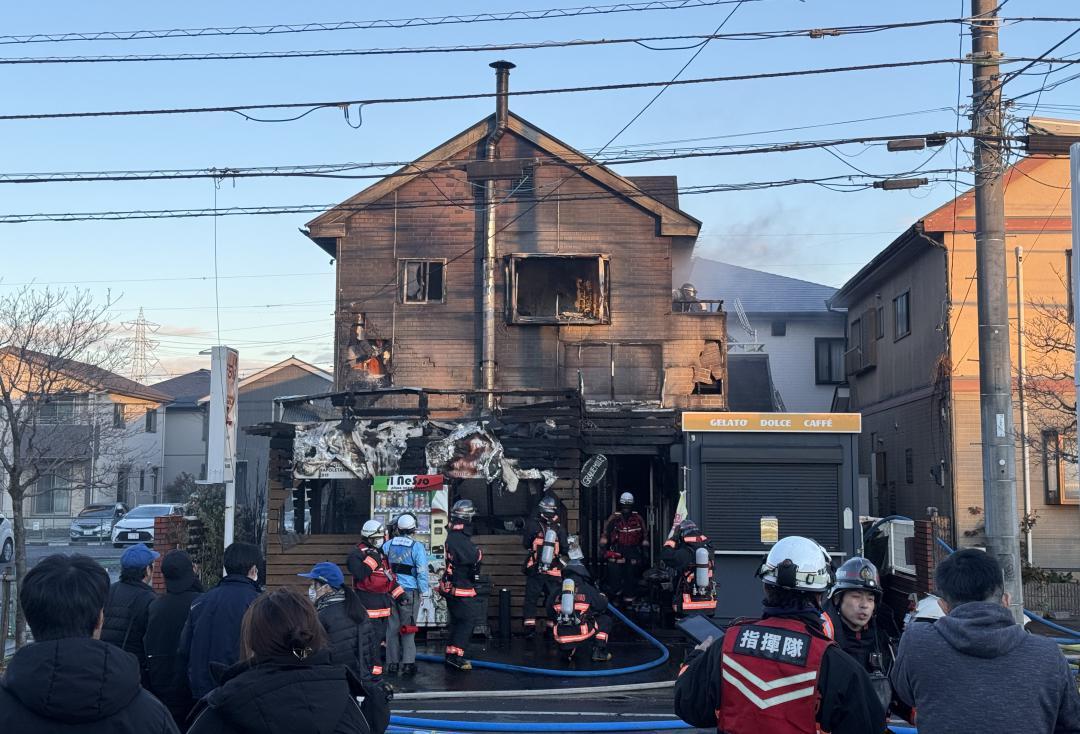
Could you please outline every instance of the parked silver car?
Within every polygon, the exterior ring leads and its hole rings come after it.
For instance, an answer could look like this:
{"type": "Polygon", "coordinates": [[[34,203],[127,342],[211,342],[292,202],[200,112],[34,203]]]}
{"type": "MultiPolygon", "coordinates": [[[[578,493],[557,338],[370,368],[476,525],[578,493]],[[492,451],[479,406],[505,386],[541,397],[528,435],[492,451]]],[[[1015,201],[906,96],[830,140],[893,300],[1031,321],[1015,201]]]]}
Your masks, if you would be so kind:
{"type": "Polygon", "coordinates": [[[72,544],[83,542],[108,542],[111,538],[111,533],[114,523],[122,518],[127,512],[126,506],[121,503],[88,504],[72,521],[69,530],[69,539],[72,544]]]}
{"type": "Polygon", "coordinates": [[[151,546],[154,542],[154,520],[158,517],[170,515],[182,515],[184,511],[184,504],[150,504],[137,506],[113,525],[111,536],[112,542],[115,547],[142,542],[151,546]]]}

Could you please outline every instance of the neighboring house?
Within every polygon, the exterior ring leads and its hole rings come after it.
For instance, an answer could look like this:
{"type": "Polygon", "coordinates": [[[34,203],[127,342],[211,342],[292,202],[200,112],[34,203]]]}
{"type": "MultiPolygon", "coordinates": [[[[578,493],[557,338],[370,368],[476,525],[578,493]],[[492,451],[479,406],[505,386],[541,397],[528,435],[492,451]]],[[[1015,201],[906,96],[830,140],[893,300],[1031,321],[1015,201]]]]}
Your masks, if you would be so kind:
{"type": "Polygon", "coordinates": [[[770,378],[774,389],[771,409],[804,412],[822,412],[830,410],[839,387],[846,383],[843,367],[846,315],[830,308],[827,303],[837,290],[828,286],[698,257],[694,257],[684,278],[676,277],[672,284],[677,288],[685,281],[694,284],[700,298],[723,300],[725,311],[735,314],[740,323],[729,328],[730,403],[733,410],[769,409],[762,397],[765,382],[770,378]]]}
{"type": "MultiPolygon", "coordinates": [[[[68,520],[89,504],[123,502],[130,507],[160,499],[164,446],[165,404],[171,399],[163,393],[96,366],[38,353],[7,348],[0,351],[0,362],[8,376],[22,373],[35,384],[49,385],[36,408],[36,424],[24,438],[25,451],[41,475],[24,504],[25,522],[32,537],[53,533],[67,537],[68,520]]],[[[4,513],[10,513],[10,498],[5,491],[3,499],[4,513]]],[[[39,389],[24,385],[18,389],[35,394],[39,389]]]]}
{"type": "MultiPolygon", "coordinates": [[[[897,513],[919,519],[932,507],[952,523],[952,539],[964,546],[980,542],[983,502],[975,261],[973,192],[968,192],[921,218],[850,279],[831,300],[832,306],[848,310],[848,347],[845,359],[853,409],[864,415],[860,452],[861,473],[869,476],[873,510],[880,515],[897,513]]],[[[1068,156],[1040,153],[1040,139],[1031,136],[1028,156],[1008,169],[1005,178],[1008,284],[1012,359],[1017,359],[1015,247],[1024,249],[1024,294],[1028,375],[1055,370],[1040,364],[1032,339],[1041,318],[1056,317],[1063,327],[1073,312],[1069,290],[1071,259],[1068,156]]],[[[1058,452],[1059,433],[1036,429],[1028,434],[1031,471],[1030,510],[1038,514],[1032,542],[1035,565],[1078,570],[1080,561],[1077,526],[1080,485],[1074,464],[1058,452]]],[[[1073,403],[1072,377],[1042,383],[1073,403]]],[[[1017,507],[1023,512],[1022,452],[1017,448],[1017,507]]],[[[1032,403],[1028,407],[1034,425],[1051,424],[1055,420],[1032,403]]],[[[1063,374],[1072,375],[1072,353],[1061,352],[1063,374]]],[[[1014,408],[1015,432],[1019,434],[1020,411],[1014,408]]],[[[1072,325],[1065,326],[1070,344],[1072,325]]],[[[1058,415],[1066,426],[1072,418],[1058,415]]]]}
{"type": "MultiPolygon", "coordinates": [[[[165,459],[163,473],[163,485],[167,488],[183,474],[188,474],[196,480],[206,479],[207,431],[208,426],[206,406],[198,402],[210,392],[210,370],[201,369],[155,384],[153,388],[170,396],[173,400],[166,406],[165,447],[165,459]]],[[[167,497],[168,501],[179,498],[167,497]]]]}

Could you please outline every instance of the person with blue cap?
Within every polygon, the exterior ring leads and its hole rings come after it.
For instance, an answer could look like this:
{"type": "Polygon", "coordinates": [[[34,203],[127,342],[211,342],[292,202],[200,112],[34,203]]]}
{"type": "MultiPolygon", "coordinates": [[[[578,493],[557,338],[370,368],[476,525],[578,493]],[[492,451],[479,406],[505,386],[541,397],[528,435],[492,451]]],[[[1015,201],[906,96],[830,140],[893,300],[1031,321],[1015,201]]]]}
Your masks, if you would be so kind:
{"type": "Polygon", "coordinates": [[[373,732],[381,733],[389,723],[389,701],[392,696],[391,691],[381,680],[380,648],[383,641],[356,592],[346,585],[343,572],[334,562],[321,562],[314,565],[311,572],[296,574],[311,581],[308,590],[308,597],[315,606],[318,617],[326,633],[332,663],[346,666],[373,694],[365,698],[365,712],[372,724],[373,732]]]}
{"type": "Polygon", "coordinates": [[[152,564],[161,556],[142,542],[126,548],[120,559],[121,571],[119,580],[111,585],[104,610],[104,618],[100,639],[133,654],[138,658],[144,686],[148,685],[147,672],[147,662],[144,645],[144,637],[147,627],[150,603],[157,597],[150,584],[152,577],[152,564]]]}

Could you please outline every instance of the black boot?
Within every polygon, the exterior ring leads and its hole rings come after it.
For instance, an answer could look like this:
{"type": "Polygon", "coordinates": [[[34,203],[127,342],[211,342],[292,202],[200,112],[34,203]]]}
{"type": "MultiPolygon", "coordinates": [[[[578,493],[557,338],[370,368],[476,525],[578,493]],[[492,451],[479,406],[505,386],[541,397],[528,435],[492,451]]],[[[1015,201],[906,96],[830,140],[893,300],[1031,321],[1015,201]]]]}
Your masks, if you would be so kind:
{"type": "Polygon", "coordinates": [[[596,645],[593,649],[591,658],[593,662],[609,662],[612,658],[611,653],[607,651],[605,646],[596,645]]]}
{"type": "Polygon", "coordinates": [[[398,663],[389,663],[386,668],[386,675],[397,675],[399,667],[398,663]]]}
{"type": "Polygon", "coordinates": [[[405,676],[412,676],[416,674],[417,668],[415,663],[405,663],[402,667],[402,674],[405,676]]]}

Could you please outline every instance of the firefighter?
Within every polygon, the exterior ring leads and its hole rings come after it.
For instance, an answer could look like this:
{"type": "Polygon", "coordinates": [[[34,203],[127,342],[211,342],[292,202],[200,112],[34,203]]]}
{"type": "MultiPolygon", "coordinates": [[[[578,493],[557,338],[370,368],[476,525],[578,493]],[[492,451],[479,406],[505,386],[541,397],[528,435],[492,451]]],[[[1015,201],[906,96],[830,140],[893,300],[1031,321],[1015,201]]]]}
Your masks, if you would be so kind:
{"type": "Polygon", "coordinates": [[[386,641],[387,649],[387,674],[397,674],[400,663],[402,674],[413,675],[416,671],[416,651],[415,636],[418,630],[416,622],[421,596],[426,596],[429,592],[427,551],[423,543],[412,537],[417,527],[416,518],[407,512],[396,520],[397,536],[384,543],[383,548],[390,566],[404,592],[398,604],[392,607],[386,641]]]}
{"type": "Polygon", "coordinates": [[[775,544],[757,573],[764,585],[764,614],[762,618],[736,620],[725,630],[719,643],[709,637],[689,654],[676,683],[674,698],[675,714],[696,728],[714,727],[725,734],[813,734],[825,731],[835,734],[868,734],[884,731],[885,713],[864,670],[823,632],[820,601],[833,579],[828,553],[811,539],[791,535],[775,544]]]}
{"type": "Polygon", "coordinates": [[[579,647],[591,641],[592,649],[591,659],[595,662],[608,662],[612,657],[607,648],[608,639],[613,622],[611,615],[607,613],[608,598],[591,583],[589,572],[579,560],[572,560],[562,568],[562,590],[549,604],[549,618],[555,620],[554,639],[568,661],[573,659],[579,647]]]}
{"type": "MultiPolygon", "coordinates": [[[[404,591],[398,583],[387,559],[381,548],[386,538],[386,527],[378,520],[367,520],[362,527],[360,542],[352,549],[347,560],[347,566],[354,579],[354,587],[376,630],[377,637],[384,645],[392,606],[404,596],[404,591]]],[[[380,665],[378,674],[382,673],[380,665]]]]}
{"type": "Polygon", "coordinates": [[[447,644],[445,650],[445,663],[459,670],[470,671],[473,665],[466,659],[466,650],[474,629],[485,615],[481,600],[476,594],[483,553],[472,541],[473,528],[472,521],[476,513],[474,503],[467,499],[459,499],[451,508],[449,530],[445,544],[445,569],[439,584],[439,593],[445,597],[449,619],[447,644]]]}
{"type": "Polygon", "coordinates": [[[867,671],[883,705],[888,706],[892,703],[892,690],[888,676],[895,658],[894,641],[900,637],[890,611],[882,605],[883,592],[877,567],[865,558],[853,557],[840,566],[823,613],[826,618],[826,630],[842,649],[851,656],[867,671]]]}
{"type": "MultiPolygon", "coordinates": [[[[557,502],[551,496],[543,496],[538,505],[538,514],[526,522],[523,531],[523,547],[530,551],[522,567],[526,578],[523,605],[523,623],[525,636],[530,639],[535,636],[537,622],[536,611],[538,603],[546,608],[553,596],[559,593],[561,586],[561,552],[568,548],[567,536],[561,525],[557,502]]],[[[552,620],[548,619],[548,627],[553,627],[552,620]]]]}
{"type": "Polygon", "coordinates": [[[713,554],[707,538],[692,520],[682,520],[677,528],[674,537],[665,542],[660,559],[674,572],[673,587],[674,591],[673,606],[676,613],[686,615],[705,614],[710,615],[715,611],[716,603],[715,585],[713,581],[713,554]]]}
{"type": "Polygon", "coordinates": [[[606,577],[609,593],[622,599],[626,603],[633,602],[637,592],[638,580],[646,559],[649,543],[646,533],[646,524],[641,515],[633,511],[634,497],[630,492],[623,492],[619,498],[619,511],[612,514],[606,522],[599,540],[601,548],[605,549],[604,556],[606,563],[606,577]]]}

